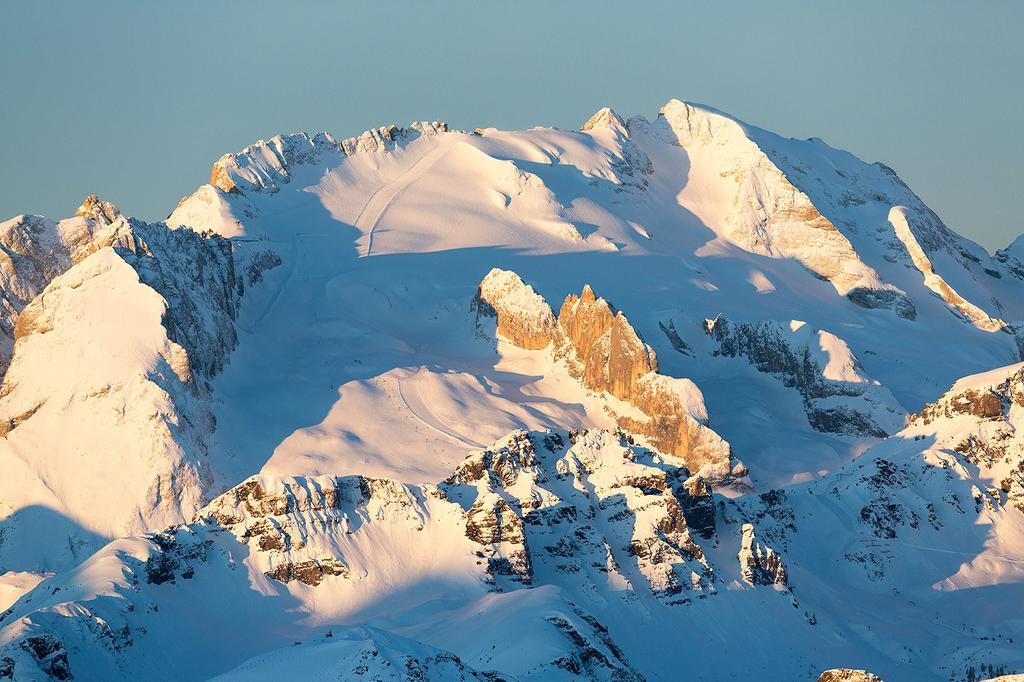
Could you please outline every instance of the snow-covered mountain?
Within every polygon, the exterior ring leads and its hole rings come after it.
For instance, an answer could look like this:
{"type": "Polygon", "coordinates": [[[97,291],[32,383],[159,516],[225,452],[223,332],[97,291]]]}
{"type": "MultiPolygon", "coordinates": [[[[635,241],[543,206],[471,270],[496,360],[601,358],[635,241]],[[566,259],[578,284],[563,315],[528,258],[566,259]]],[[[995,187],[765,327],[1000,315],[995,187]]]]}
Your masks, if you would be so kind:
{"type": "Polygon", "coordinates": [[[1016,605],[1024,594],[1024,452],[1016,428],[1024,422],[1024,253],[1019,241],[994,256],[951,230],[890,170],[813,140],[785,139],[709,108],[671,100],[652,121],[601,109],[578,130],[456,131],[438,122],[380,128],[340,142],[328,133],[278,136],[219,159],[203,184],[160,223],[146,224],[93,196],[67,221],[22,215],[0,226],[0,679],[577,679],[808,679],[973,680],[1024,670],[1016,605]]]}

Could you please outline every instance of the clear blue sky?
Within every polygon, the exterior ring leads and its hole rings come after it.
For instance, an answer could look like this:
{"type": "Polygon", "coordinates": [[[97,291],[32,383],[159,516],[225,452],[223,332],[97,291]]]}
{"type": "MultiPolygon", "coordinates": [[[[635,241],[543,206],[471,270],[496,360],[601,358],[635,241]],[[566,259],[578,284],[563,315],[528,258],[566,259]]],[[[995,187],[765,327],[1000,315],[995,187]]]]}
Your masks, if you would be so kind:
{"type": "Polygon", "coordinates": [[[219,1],[212,0],[68,2],[5,0],[0,5],[0,125],[4,131],[0,164],[0,218],[26,212],[68,216],[88,193],[100,193],[129,213],[148,220],[164,218],[182,197],[206,180],[210,164],[222,154],[278,132],[327,129],[340,138],[381,124],[440,118],[459,128],[549,125],[575,128],[600,106],[610,105],[624,115],[653,114],[670,97],[710,104],[751,123],[793,137],[818,136],[865,159],[886,161],[955,229],[995,249],[1024,230],[1018,201],[1024,152],[1024,1],[748,2],[461,2],[219,1]]]}

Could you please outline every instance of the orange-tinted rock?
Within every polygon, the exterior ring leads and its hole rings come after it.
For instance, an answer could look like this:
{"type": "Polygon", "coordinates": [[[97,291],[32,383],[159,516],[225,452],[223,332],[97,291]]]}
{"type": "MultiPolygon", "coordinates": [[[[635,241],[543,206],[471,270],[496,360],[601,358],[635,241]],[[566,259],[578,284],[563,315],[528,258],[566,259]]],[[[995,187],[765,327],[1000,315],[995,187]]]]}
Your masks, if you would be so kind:
{"type": "Polygon", "coordinates": [[[219,161],[212,166],[209,184],[219,188],[224,191],[229,193],[238,191],[237,187],[231,178],[229,174],[222,164],[219,161]]]}
{"type": "Polygon", "coordinates": [[[614,309],[605,299],[598,297],[589,285],[585,285],[580,294],[566,296],[556,320],[545,300],[513,272],[493,269],[482,282],[473,303],[478,317],[496,317],[498,336],[529,351],[552,347],[556,358],[563,361],[569,372],[591,391],[609,394],[637,408],[645,417],[615,415],[621,428],[646,437],[658,450],[681,457],[694,472],[710,465],[708,474],[716,477],[745,475],[741,467],[733,471],[729,445],[689,410],[690,403],[702,401],[698,389],[690,381],[658,375],[658,362],[653,349],[645,343],[622,312],[614,309]]]}
{"type": "Polygon", "coordinates": [[[570,363],[586,386],[595,391],[604,391],[630,403],[636,398],[637,379],[658,369],[657,361],[653,350],[642,341],[621,311],[615,311],[603,298],[597,298],[588,284],[579,297],[571,295],[564,302],[558,318],[558,329],[574,353],[577,363],[570,363]]]}
{"type": "Polygon", "coordinates": [[[553,341],[556,335],[556,320],[548,303],[515,273],[496,268],[491,270],[481,283],[472,306],[477,314],[478,324],[481,318],[496,318],[498,335],[519,347],[531,350],[543,349],[553,341]]]}
{"type": "Polygon", "coordinates": [[[76,211],[75,216],[97,221],[102,224],[108,225],[114,222],[121,214],[119,208],[111,202],[100,200],[95,193],[86,198],[81,205],[76,211]]]}

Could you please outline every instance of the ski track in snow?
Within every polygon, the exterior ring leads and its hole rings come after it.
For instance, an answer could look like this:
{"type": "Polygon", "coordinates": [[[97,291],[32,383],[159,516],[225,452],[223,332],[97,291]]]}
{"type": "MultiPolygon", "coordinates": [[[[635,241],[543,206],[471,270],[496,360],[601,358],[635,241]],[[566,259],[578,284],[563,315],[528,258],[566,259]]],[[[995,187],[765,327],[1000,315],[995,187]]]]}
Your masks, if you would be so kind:
{"type": "Polygon", "coordinates": [[[486,448],[485,444],[464,437],[443,423],[432,411],[424,399],[419,388],[419,380],[420,372],[427,371],[421,368],[411,376],[416,378],[412,383],[411,389],[407,390],[404,385],[409,378],[404,379],[400,378],[397,381],[400,397],[412,415],[432,429],[470,448],[486,448]]]}
{"type": "Polygon", "coordinates": [[[913,544],[897,540],[890,540],[888,544],[894,544],[914,549],[933,552],[966,557],[970,559],[986,559],[1013,565],[1024,565],[1024,560],[1016,559],[996,554],[989,554],[956,550],[913,544]]]}
{"type": "Polygon", "coordinates": [[[358,228],[365,231],[367,235],[367,243],[364,257],[371,255],[375,232],[380,220],[396,198],[409,186],[424,175],[436,161],[440,159],[450,149],[445,146],[437,146],[422,156],[394,182],[388,183],[378,188],[370,195],[353,223],[358,228]],[[373,218],[367,231],[363,217],[373,205],[373,218]],[[382,199],[383,204],[377,209],[378,197],[387,197],[382,199]],[[391,190],[383,195],[385,190],[391,190]]]}

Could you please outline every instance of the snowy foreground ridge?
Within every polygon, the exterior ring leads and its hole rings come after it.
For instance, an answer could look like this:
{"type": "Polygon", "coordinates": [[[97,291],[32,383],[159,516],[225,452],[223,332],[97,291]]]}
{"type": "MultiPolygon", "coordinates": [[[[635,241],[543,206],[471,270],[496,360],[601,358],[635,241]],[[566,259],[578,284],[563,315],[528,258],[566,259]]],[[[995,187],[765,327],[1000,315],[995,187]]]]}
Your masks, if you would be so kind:
{"type": "Polygon", "coordinates": [[[158,223],[144,224],[94,195],[65,220],[19,215],[0,227],[0,680],[670,680],[977,681],[1024,671],[1024,316],[1024,240],[993,255],[949,229],[890,169],[813,140],[784,139],[712,109],[671,100],[653,120],[600,110],[578,130],[456,131],[438,122],[380,128],[340,141],[326,133],[279,136],[218,159],[205,183],[158,223]]]}

